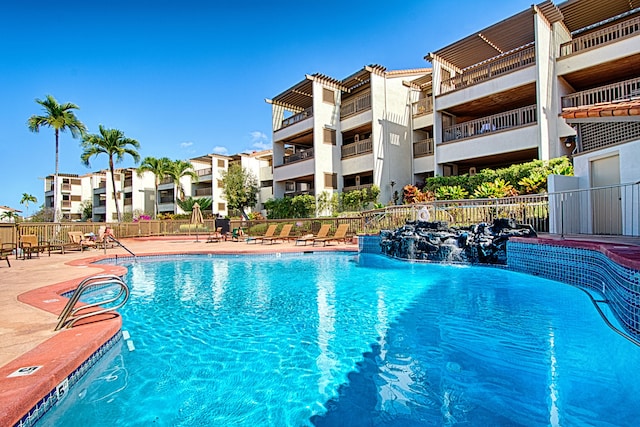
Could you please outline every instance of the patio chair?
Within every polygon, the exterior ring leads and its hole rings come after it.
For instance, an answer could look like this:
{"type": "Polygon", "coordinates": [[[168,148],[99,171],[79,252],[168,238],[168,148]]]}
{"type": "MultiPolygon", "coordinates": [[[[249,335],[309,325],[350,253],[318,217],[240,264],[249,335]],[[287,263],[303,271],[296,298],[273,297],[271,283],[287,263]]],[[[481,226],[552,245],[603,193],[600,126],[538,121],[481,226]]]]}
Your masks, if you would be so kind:
{"type": "Polygon", "coordinates": [[[0,261],[5,259],[9,267],[11,267],[9,257],[11,255],[15,252],[17,253],[17,248],[15,244],[11,243],[2,243],[0,240],[0,261]]]}
{"type": "Polygon", "coordinates": [[[246,238],[246,242],[249,243],[253,242],[257,244],[257,241],[261,241],[266,237],[268,238],[273,237],[277,228],[277,224],[273,224],[268,226],[268,228],[264,235],[260,236],[250,236],[246,238]]]}
{"type": "Polygon", "coordinates": [[[233,228],[231,232],[227,232],[225,238],[225,240],[231,239],[231,240],[236,242],[240,241],[240,239],[244,237],[244,230],[241,226],[237,228],[233,228]]]}
{"type": "Polygon", "coordinates": [[[215,231],[209,234],[208,239],[207,237],[206,243],[220,242],[220,241],[224,239],[224,237],[222,234],[222,227],[217,227],[215,231]]]}
{"type": "Polygon", "coordinates": [[[338,242],[342,241],[342,242],[346,243],[347,239],[347,232],[350,224],[340,224],[336,230],[335,234],[333,236],[322,238],[314,238],[313,243],[314,247],[316,243],[322,243],[324,247],[329,243],[334,241],[338,242]]]}
{"type": "Polygon", "coordinates": [[[323,224],[316,235],[308,235],[297,238],[295,244],[298,245],[298,243],[303,243],[306,247],[308,241],[313,243],[315,239],[326,238],[330,230],[331,226],[330,224],[323,224]]]}
{"type": "MultiPolygon", "coordinates": [[[[39,257],[40,252],[48,251],[49,257],[51,253],[51,248],[48,242],[39,241],[38,236],[34,234],[26,234],[21,236],[20,237],[20,246],[19,246],[22,251],[22,259],[31,259],[34,253],[39,257]]],[[[18,251],[16,254],[16,258],[18,258],[18,251]]]]}
{"type": "Polygon", "coordinates": [[[70,247],[73,249],[77,249],[79,248],[82,252],[86,248],[96,247],[96,242],[90,239],[86,239],[81,231],[75,231],[71,232],[67,232],[72,244],[76,247],[70,247]]]}
{"type": "Polygon", "coordinates": [[[263,237],[262,240],[262,244],[265,244],[265,242],[270,242],[268,243],[272,244],[278,240],[282,240],[283,242],[290,239],[290,237],[289,236],[292,228],[292,224],[285,224],[282,228],[280,234],[277,236],[267,237],[263,237]]]}

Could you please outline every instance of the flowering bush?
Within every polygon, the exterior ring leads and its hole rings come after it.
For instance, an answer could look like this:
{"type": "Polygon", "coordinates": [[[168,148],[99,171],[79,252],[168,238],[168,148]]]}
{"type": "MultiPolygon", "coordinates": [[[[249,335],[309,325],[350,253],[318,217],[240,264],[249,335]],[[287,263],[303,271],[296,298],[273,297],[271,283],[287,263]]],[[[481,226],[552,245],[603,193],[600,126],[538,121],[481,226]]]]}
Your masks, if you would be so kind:
{"type": "Polygon", "coordinates": [[[143,214],[137,217],[134,217],[133,222],[135,223],[139,221],[149,220],[152,218],[148,215],[145,215],[143,214]]]}

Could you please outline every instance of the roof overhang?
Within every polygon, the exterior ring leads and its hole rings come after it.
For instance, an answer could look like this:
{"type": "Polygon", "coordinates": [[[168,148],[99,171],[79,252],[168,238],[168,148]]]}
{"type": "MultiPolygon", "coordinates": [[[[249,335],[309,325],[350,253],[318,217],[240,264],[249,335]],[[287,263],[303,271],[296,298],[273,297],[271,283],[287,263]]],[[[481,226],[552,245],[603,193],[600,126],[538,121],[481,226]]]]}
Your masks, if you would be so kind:
{"type": "Polygon", "coordinates": [[[628,99],[613,102],[569,108],[565,108],[561,113],[561,117],[567,120],[577,119],[623,117],[636,119],[640,118],[640,99],[628,99]]]}
{"type": "Polygon", "coordinates": [[[572,33],[598,23],[629,12],[640,7],[640,0],[569,0],[557,5],[564,18],[563,21],[566,26],[572,33]]]}

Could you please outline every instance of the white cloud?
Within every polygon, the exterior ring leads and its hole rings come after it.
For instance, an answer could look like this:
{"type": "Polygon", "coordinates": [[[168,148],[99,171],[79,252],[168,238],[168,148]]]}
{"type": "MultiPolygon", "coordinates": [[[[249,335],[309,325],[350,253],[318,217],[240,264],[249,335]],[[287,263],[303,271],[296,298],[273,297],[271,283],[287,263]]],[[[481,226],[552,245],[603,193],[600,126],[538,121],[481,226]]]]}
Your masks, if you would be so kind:
{"type": "Polygon", "coordinates": [[[271,149],[272,145],[267,136],[267,135],[262,132],[258,131],[250,132],[252,147],[256,148],[259,150],[264,150],[271,149]]]}
{"type": "Polygon", "coordinates": [[[217,154],[226,155],[228,154],[228,149],[225,147],[219,146],[217,146],[213,148],[213,153],[217,154]]]}
{"type": "Polygon", "coordinates": [[[180,144],[181,148],[187,148],[193,145],[193,142],[187,141],[188,142],[183,142],[180,144]]]}

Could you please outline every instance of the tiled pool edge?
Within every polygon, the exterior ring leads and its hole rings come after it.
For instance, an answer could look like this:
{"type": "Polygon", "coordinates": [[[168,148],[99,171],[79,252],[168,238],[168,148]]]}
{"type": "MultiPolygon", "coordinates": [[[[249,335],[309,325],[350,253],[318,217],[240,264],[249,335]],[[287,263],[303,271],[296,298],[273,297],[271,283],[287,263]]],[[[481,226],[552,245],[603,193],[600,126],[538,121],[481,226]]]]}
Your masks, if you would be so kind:
{"type": "Polygon", "coordinates": [[[622,248],[622,245],[609,247],[592,243],[565,241],[559,243],[536,239],[515,238],[507,242],[507,266],[510,270],[534,275],[566,283],[596,293],[605,299],[614,314],[627,332],[636,338],[640,337],[640,272],[632,259],[624,265],[612,259],[610,249],[622,248]]]}

